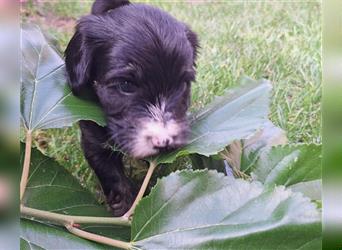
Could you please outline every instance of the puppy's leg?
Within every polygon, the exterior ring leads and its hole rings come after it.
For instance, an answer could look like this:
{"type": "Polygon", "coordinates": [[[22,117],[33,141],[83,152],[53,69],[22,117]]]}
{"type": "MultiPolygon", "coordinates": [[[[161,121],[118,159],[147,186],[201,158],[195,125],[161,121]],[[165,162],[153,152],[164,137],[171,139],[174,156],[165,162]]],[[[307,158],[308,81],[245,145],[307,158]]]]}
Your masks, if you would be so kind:
{"type": "Polygon", "coordinates": [[[100,182],[109,205],[113,212],[114,216],[121,216],[130,208],[135,198],[136,191],[132,183],[125,175],[123,170],[122,153],[114,152],[110,149],[104,147],[107,137],[106,129],[90,121],[81,121],[80,124],[82,135],[81,143],[86,158],[89,164],[95,172],[100,182]]]}

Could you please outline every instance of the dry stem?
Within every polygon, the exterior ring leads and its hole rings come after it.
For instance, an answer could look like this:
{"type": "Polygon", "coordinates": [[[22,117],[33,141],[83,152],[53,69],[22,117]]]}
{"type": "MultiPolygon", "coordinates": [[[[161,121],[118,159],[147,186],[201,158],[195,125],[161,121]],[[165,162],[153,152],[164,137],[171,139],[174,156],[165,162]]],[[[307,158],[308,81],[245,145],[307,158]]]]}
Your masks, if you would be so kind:
{"type": "Polygon", "coordinates": [[[29,173],[31,156],[31,152],[32,136],[32,132],[29,130],[27,130],[26,135],[25,155],[24,158],[23,167],[20,185],[20,200],[22,200],[26,187],[29,173]]]}
{"type": "Polygon", "coordinates": [[[116,247],[124,249],[131,249],[131,244],[127,242],[122,241],[113,239],[95,234],[87,232],[77,228],[73,227],[72,224],[70,224],[66,223],[65,226],[69,232],[77,236],[100,243],[116,247]]]}
{"type": "Polygon", "coordinates": [[[65,215],[47,211],[40,210],[32,208],[26,207],[22,205],[21,208],[21,214],[26,215],[24,216],[32,217],[40,219],[44,219],[51,222],[54,222],[59,225],[71,224],[71,225],[75,223],[92,224],[108,224],[115,225],[130,226],[130,222],[127,218],[123,217],[99,217],[83,216],[79,216],[65,215]]]}

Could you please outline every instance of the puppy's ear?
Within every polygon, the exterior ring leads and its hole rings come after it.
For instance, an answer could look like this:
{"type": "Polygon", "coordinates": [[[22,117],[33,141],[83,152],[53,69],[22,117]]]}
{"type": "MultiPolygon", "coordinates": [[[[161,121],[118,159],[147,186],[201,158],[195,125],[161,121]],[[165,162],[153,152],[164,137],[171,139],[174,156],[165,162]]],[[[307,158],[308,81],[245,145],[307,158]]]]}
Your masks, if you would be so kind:
{"type": "Polygon", "coordinates": [[[77,25],[75,34],[70,41],[65,52],[65,63],[70,85],[74,94],[79,95],[84,93],[88,95],[91,89],[91,85],[94,79],[91,78],[92,74],[93,55],[99,46],[104,42],[109,39],[113,40],[113,30],[110,24],[111,20],[105,15],[101,15],[112,9],[129,4],[129,0],[96,0],[92,7],[92,14],[81,18],[77,25]]]}
{"type": "Polygon", "coordinates": [[[90,84],[91,79],[90,78],[92,59],[93,49],[87,44],[85,35],[81,33],[82,32],[77,28],[76,32],[69,43],[65,52],[65,62],[66,68],[68,75],[69,84],[72,90],[75,95],[79,95],[86,86],[90,84]]]}
{"type": "Polygon", "coordinates": [[[200,49],[199,42],[197,35],[187,27],[186,32],[187,37],[189,41],[192,46],[193,50],[193,54],[194,64],[195,66],[195,61],[197,57],[198,51],[199,47],[200,49]]]}
{"type": "Polygon", "coordinates": [[[88,15],[80,19],[77,25],[75,34],[70,41],[65,51],[65,63],[68,76],[69,84],[72,90],[75,95],[88,95],[93,91],[91,86],[94,80],[93,68],[94,56],[98,48],[107,40],[111,38],[113,32],[105,25],[106,21],[106,17],[92,15],[88,15]]]}
{"type": "Polygon", "coordinates": [[[99,15],[103,14],[108,11],[112,9],[114,9],[121,6],[129,4],[129,1],[127,0],[96,0],[93,5],[92,8],[91,13],[95,15],[99,15]]]}

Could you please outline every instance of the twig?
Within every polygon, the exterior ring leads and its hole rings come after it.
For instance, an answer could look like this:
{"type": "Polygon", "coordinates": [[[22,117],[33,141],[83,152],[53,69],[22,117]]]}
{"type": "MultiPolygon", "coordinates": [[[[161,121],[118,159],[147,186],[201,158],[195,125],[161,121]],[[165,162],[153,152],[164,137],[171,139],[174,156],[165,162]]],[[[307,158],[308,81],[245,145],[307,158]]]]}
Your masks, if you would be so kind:
{"type": "Polygon", "coordinates": [[[113,239],[95,234],[87,232],[77,228],[73,227],[72,224],[65,223],[67,224],[63,225],[66,227],[69,232],[77,236],[100,243],[116,247],[124,249],[131,249],[131,244],[127,242],[122,241],[113,239]]]}
{"type": "MultiPolygon", "coordinates": [[[[251,177],[238,169],[235,165],[236,164],[229,164],[229,166],[232,170],[235,178],[241,178],[245,180],[251,180],[251,177]]],[[[229,156],[229,152],[226,147],[226,149],[224,151],[219,153],[219,156],[225,160],[229,163],[233,162],[232,161],[232,160],[229,156]]]]}
{"type": "Polygon", "coordinates": [[[129,210],[122,216],[129,219],[131,216],[134,212],[135,208],[140,200],[141,200],[146,190],[152,175],[157,165],[157,163],[153,161],[151,162],[150,163],[149,168],[143,182],[141,187],[135,200],[133,204],[129,210]]]}
{"type": "Polygon", "coordinates": [[[27,130],[26,133],[26,138],[25,153],[23,165],[21,180],[20,185],[20,199],[21,201],[25,192],[26,187],[29,173],[30,165],[31,152],[32,136],[32,132],[29,130],[27,130]]]}
{"type": "Polygon", "coordinates": [[[126,226],[130,226],[130,221],[125,217],[97,217],[83,216],[79,216],[65,215],[47,211],[26,207],[22,205],[20,209],[21,210],[21,214],[29,217],[33,217],[35,218],[48,220],[48,221],[57,223],[59,225],[71,224],[72,226],[74,223],[93,224],[106,224],[126,226]]]}

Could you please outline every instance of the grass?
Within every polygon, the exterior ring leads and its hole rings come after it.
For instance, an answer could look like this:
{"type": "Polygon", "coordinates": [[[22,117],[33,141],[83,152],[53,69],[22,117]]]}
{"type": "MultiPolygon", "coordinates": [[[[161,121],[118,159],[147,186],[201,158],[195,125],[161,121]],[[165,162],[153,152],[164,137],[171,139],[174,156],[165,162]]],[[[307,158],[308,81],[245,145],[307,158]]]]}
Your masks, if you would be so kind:
{"type": "MultiPolygon", "coordinates": [[[[198,109],[211,101],[214,96],[222,94],[225,89],[236,85],[237,79],[242,75],[247,75],[255,79],[268,78],[273,84],[274,89],[271,104],[270,119],[278,126],[286,131],[290,142],[321,143],[321,112],[320,108],[321,94],[321,24],[320,15],[321,7],[318,1],[279,2],[273,1],[232,1],[208,3],[208,1],[186,1],[182,2],[160,1],[148,1],[149,3],[160,7],[191,26],[199,35],[201,47],[198,62],[197,82],[193,84],[193,108],[198,109]]],[[[92,2],[76,1],[57,1],[46,3],[40,3],[29,1],[23,8],[24,20],[38,22],[45,28],[50,35],[54,36],[63,50],[72,34],[76,18],[88,13],[92,2]]],[[[79,131],[76,125],[70,128],[54,130],[38,133],[37,137],[41,137],[46,153],[57,158],[60,163],[65,166],[84,183],[96,190],[95,183],[91,172],[83,158],[79,143],[79,131]]]]}

